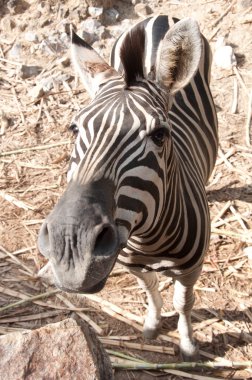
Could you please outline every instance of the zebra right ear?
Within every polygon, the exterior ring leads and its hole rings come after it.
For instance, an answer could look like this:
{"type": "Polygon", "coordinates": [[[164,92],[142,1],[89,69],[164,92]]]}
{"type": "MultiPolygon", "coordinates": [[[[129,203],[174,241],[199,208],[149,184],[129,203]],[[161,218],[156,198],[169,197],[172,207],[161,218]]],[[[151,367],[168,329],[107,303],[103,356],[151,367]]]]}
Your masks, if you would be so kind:
{"type": "Polygon", "coordinates": [[[101,56],[88,44],[82,39],[72,30],[71,33],[71,55],[73,64],[91,98],[93,99],[101,84],[103,83],[111,77],[117,74],[116,70],[109,66],[101,56]]]}
{"type": "Polygon", "coordinates": [[[166,89],[173,94],[183,88],[191,79],[198,69],[202,50],[202,39],[198,25],[196,21],[190,18],[180,20],[167,32],[161,43],[157,54],[156,71],[156,80],[166,89]]]}

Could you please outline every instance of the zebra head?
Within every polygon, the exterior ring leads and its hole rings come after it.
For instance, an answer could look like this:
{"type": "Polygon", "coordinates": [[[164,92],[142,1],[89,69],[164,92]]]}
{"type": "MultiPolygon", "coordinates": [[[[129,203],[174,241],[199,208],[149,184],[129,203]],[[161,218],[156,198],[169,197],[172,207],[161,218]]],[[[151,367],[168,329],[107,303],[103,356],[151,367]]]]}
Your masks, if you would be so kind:
{"type": "Polygon", "coordinates": [[[165,35],[157,47],[149,55],[151,42],[142,24],[131,29],[124,37],[120,49],[120,60],[121,70],[108,65],[101,56],[73,32],[72,39],[72,56],[74,65],[92,99],[91,103],[80,111],[73,120],[73,129],[79,129],[68,173],[68,185],[62,197],[41,228],[38,241],[39,248],[42,254],[49,259],[57,286],[67,291],[91,293],[99,291],[103,287],[120,251],[136,239],[140,248],[142,239],[154,232],[167,204],[170,182],[174,180],[173,172],[176,164],[168,114],[170,100],[173,95],[187,84],[198,69],[201,53],[201,38],[197,23],[190,19],[186,19],[175,24],[165,35]]]}

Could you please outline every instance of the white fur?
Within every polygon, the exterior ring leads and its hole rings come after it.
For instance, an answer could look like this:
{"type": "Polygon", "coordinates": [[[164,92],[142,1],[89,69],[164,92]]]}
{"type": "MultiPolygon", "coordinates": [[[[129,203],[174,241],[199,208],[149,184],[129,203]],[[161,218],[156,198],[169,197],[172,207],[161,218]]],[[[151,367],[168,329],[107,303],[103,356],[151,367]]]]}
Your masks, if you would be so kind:
{"type": "Polygon", "coordinates": [[[191,79],[197,70],[198,69],[201,56],[202,46],[202,41],[198,25],[196,21],[190,18],[186,18],[176,23],[166,34],[163,40],[160,44],[157,55],[156,72],[156,79],[163,87],[173,93],[177,92],[185,86],[191,79]],[[175,69],[176,76],[174,79],[172,73],[175,69]]]}
{"type": "Polygon", "coordinates": [[[98,90],[100,85],[111,77],[117,75],[117,72],[105,62],[105,61],[94,49],[90,48],[86,48],[82,46],[72,43],[71,46],[71,55],[73,64],[76,71],[79,75],[83,83],[91,98],[93,99],[98,90]]]}

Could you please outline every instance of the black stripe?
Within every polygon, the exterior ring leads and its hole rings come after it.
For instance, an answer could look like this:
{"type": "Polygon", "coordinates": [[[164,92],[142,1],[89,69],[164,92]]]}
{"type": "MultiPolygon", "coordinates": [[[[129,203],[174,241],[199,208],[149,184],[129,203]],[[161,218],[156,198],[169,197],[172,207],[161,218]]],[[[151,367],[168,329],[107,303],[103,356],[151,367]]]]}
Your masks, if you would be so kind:
{"type": "Polygon", "coordinates": [[[160,42],[164,37],[169,28],[168,18],[169,17],[165,15],[161,15],[157,17],[153,24],[152,35],[152,42],[153,46],[152,49],[151,62],[156,62],[156,58],[157,52],[160,42]]]}

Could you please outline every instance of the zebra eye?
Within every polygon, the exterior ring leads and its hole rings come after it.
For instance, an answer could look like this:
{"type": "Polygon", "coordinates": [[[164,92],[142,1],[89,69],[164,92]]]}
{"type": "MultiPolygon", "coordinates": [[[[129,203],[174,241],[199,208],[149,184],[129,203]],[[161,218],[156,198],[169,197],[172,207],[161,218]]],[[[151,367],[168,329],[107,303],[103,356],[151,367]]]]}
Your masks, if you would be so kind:
{"type": "Polygon", "coordinates": [[[157,146],[161,147],[163,144],[165,140],[166,134],[166,132],[165,128],[160,128],[158,129],[152,133],[151,137],[153,141],[157,146]]]}
{"type": "Polygon", "coordinates": [[[70,131],[73,132],[74,135],[77,135],[79,131],[79,129],[77,125],[78,124],[72,123],[69,128],[70,131]]]}

